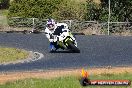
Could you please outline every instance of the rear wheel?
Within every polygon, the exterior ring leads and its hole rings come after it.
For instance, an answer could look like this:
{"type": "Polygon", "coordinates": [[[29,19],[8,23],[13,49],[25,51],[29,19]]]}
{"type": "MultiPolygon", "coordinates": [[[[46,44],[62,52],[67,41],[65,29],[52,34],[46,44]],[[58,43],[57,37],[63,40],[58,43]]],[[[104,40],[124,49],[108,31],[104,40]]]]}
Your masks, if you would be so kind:
{"type": "Polygon", "coordinates": [[[73,52],[78,53],[80,53],[80,50],[74,45],[72,41],[68,40],[67,43],[73,52]]]}

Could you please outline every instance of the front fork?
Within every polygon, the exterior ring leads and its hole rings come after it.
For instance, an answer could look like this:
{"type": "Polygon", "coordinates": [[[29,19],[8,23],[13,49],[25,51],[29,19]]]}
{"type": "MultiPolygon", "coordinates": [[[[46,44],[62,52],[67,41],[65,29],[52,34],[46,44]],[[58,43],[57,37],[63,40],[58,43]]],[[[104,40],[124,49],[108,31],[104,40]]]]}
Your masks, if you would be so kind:
{"type": "Polygon", "coordinates": [[[75,41],[73,42],[76,47],[77,47],[77,44],[75,35],[73,35],[70,31],[69,34],[72,41],[75,41]]]}
{"type": "Polygon", "coordinates": [[[59,41],[58,44],[59,47],[63,49],[67,49],[67,48],[62,41],[59,41]]]}
{"type": "Polygon", "coordinates": [[[77,47],[77,43],[76,40],[73,40],[70,35],[69,37],[67,37],[64,41],[64,43],[68,48],[69,46],[67,43],[68,40],[72,41],[75,46],[77,47]]]}

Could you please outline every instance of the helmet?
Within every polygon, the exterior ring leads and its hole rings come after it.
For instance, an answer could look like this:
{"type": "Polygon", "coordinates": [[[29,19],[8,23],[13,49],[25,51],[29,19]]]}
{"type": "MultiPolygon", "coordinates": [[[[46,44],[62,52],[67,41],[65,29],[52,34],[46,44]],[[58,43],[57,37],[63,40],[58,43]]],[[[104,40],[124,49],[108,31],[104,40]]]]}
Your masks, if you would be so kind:
{"type": "Polygon", "coordinates": [[[47,22],[47,26],[49,30],[54,30],[55,26],[55,21],[52,19],[48,19],[47,22]]]}

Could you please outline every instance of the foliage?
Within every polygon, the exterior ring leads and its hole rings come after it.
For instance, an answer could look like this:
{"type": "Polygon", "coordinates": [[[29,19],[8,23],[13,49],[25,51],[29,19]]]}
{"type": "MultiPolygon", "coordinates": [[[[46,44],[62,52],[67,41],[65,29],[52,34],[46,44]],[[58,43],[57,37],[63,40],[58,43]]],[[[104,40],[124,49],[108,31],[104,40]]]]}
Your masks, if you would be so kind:
{"type": "Polygon", "coordinates": [[[105,3],[105,6],[103,6],[103,3],[99,4],[96,3],[91,0],[87,0],[87,11],[86,18],[84,19],[88,20],[95,21],[107,22],[108,18],[108,8],[105,3]]]}
{"type": "Polygon", "coordinates": [[[59,9],[55,9],[57,10],[53,13],[52,12],[53,17],[58,19],[59,20],[66,20],[64,19],[71,20],[84,20],[84,18],[86,11],[86,4],[85,3],[81,3],[74,0],[63,0],[63,2],[61,2],[58,8],[59,9]]]}
{"type": "MultiPolygon", "coordinates": [[[[111,18],[115,18],[116,20],[114,21],[124,21],[122,22],[128,21],[132,21],[132,0],[111,0],[111,11],[112,15],[111,13],[111,18]]],[[[113,19],[110,20],[113,21],[113,19]]]]}
{"type": "MultiPolygon", "coordinates": [[[[41,18],[46,19],[50,17],[54,18],[58,20],[64,20],[68,19],[73,20],[89,20],[96,21],[107,22],[108,18],[108,0],[101,0],[101,3],[98,4],[96,3],[92,0],[87,0],[87,3],[79,2],[75,0],[15,0],[11,2],[11,5],[9,9],[9,17],[15,17],[20,16],[18,17],[23,17],[41,18]]],[[[132,21],[132,0],[111,0],[111,21],[132,21]]]]}
{"type": "Polygon", "coordinates": [[[57,6],[60,4],[61,0],[15,0],[11,2],[11,5],[9,9],[9,17],[15,17],[17,16],[22,17],[26,17],[31,18],[29,17],[36,18],[47,18],[51,17],[51,15],[55,10],[56,8],[57,10],[57,6]]]}
{"type": "MultiPolygon", "coordinates": [[[[132,0],[110,0],[111,2],[111,16],[110,20],[115,22],[116,21],[120,21],[124,22],[129,21],[131,22],[132,20],[132,0]]],[[[92,0],[87,0],[87,9],[86,20],[93,20],[107,22],[108,18],[108,13],[109,13],[108,11],[109,7],[108,0],[101,0],[102,3],[99,5],[95,4],[92,0]]]]}
{"type": "Polygon", "coordinates": [[[10,0],[0,0],[0,9],[5,9],[9,7],[9,4],[10,0]]]}
{"type": "Polygon", "coordinates": [[[86,12],[85,8],[85,4],[81,2],[78,2],[74,0],[67,0],[69,1],[65,0],[15,0],[11,2],[11,5],[9,9],[9,15],[7,16],[12,17],[20,17],[37,18],[46,19],[50,17],[52,17],[58,20],[71,19],[75,19],[80,20],[84,19],[85,13],[86,12]]]}

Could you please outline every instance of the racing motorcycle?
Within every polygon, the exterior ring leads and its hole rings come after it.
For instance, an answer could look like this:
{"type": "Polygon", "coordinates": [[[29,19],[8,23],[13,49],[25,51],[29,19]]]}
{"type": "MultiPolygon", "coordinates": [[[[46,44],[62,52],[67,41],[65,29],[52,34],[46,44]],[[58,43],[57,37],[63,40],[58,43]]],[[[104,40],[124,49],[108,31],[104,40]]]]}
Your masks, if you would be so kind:
{"type": "Polygon", "coordinates": [[[68,50],[76,53],[80,53],[80,51],[78,47],[77,48],[77,43],[75,38],[68,28],[65,28],[64,25],[60,25],[62,26],[58,26],[54,32],[52,37],[55,37],[53,38],[54,40],[53,41],[57,43],[55,47],[58,48],[60,48],[64,50],[68,50]]]}

